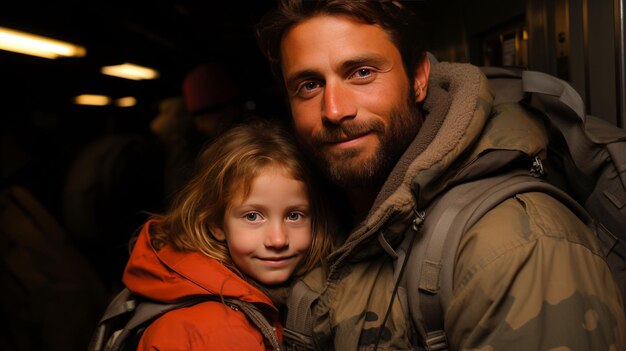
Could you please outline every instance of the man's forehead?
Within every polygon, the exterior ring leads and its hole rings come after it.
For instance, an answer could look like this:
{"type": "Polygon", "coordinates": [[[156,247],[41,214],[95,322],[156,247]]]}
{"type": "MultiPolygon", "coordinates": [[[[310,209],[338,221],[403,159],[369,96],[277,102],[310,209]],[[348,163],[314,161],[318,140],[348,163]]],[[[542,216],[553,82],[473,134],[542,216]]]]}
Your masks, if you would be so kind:
{"type": "Polygon", "coordinates": [[[325,15],[309,19],[294,26],[284,34],[281,44],[281,66],[285,77],[305,71],[317,71],[322,66],[338,69],[351,62],[373,60],[381,61],[390,56],[390,52],[398,50],[385,31],[377,25],[365,24],[347,16],[325,15]]]}

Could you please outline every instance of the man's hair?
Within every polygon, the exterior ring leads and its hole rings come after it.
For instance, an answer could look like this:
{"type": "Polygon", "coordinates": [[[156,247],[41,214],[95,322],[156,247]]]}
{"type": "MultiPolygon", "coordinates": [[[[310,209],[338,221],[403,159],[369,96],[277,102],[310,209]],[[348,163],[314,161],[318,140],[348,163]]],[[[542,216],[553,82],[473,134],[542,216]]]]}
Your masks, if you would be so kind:
{"type": "Polygon", "coordinates": [[[244,124],[234,127],[220,136],[202,152],[198,159],[196,173],[187,186],[177,195],[166,214],[153,216],[159,220],[151,230],[152,245],[157,249],[168,243],[176,249],[184,251],[198,251],[221,262],[235,272],[242,275],[231,259],[226,243],[217,240],[210,231],[214,227],[222,227],[225,212],[235,197],[241,196],[245,199],[250,193],[254,179],[260,174],[269,170],[276,169],[305,184],[311,209],[312,237],[311,246],[296,274],[304,273],[325,260],[332,247],[330,212],[322,198],[323,192],[318,187],[314,174],[297,148],[292,134],[275,122],[251,119],[244,124]]]}
{"type": "Polygon", "coordinates": [[[402,55],[403,63],[410,79],[414,77],[416,65],[424,59],[425,55],[423,44],[423,36],[418,26],[418,19],[414,12],[409,9],[398,1],[382,0],[280,0],[277,8],[267,13],[256,26],[255,32],[260,49],[268,60],[275,78],[283,85],[283,80],[281,68],[281,42],[285,33],[295,25],[314,17],[322,15],[345,15],[367,24],[375,24],[381,27],[389,36],[402,55]]]}

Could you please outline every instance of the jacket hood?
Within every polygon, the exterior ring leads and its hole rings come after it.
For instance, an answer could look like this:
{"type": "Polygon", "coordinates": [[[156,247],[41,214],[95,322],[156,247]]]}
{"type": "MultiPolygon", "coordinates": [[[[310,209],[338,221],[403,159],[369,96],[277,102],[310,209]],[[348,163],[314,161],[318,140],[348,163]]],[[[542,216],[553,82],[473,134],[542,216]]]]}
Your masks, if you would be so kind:
{"type": "Polygon", "coordinates": [[[418,134],[388,178],[373,206],[370,215],[374,215],[378,208],[391,206],[399,208],[414,207],[414,196],[421,192],[440,177],[460,155],[477,140],[488,118],[493,98],[488,89],[486,78],[477,67],[467,64],[438,63],[432,66],[428,87],[428,95],[423,105],[424,115],[424,123],[418,134]]]}
{"type": "Polygon", "coordinates": [[[176,301],[192,296],[212,294],[233,298],[252,303],[264,303],[276,310],[270,299],[258,289],[238,276],[216,260],[198,252],[185,252],[177,251],[167,245],[157,251],[150,243],[150,226],[156,221],[148,221],[143,227],[139,235],[128,262],[123,277],[123,283],[133,292],[152,299],[168,303],[176,301]]]}
{"type": "MultiPolygon", "coordinates": [[[[493,106],[493,94],[489,88],[487,79],[479,68],[473,65],[441,62],[431,66],[427,97],[423,104],[424,123],[414,140],[405,152],[381,189],[367,217],[349,236],[345,244],[332,255],[335,259],[348,254],[385,224],[385,239],[393,244],[400,241],[402,236],[393,233],[404,233],[414,216],[414,211],[424,209],[432,200],[449,185],[496,170],[518,158],[538,155],[546,148],[547,138],[543,122],[517,103],[493,106]],[[478,160],[489,159],[485,156],[496,150],[506,150],[511,152],[506,160],[500,159],[499,164],[487,164],[478,160]]],[[[360,250],[351,257],[356,259],[373,254],[369,250],[360,250]]]]}

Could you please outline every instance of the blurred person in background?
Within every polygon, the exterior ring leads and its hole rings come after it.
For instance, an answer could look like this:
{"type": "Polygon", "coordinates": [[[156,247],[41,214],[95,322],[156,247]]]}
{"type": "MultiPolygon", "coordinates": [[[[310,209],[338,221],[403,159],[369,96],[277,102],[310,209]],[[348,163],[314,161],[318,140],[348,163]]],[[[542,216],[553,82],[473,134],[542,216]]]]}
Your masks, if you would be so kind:
{"type": "Polygon", "coordinates": [[[245,119],[246,111],[240,83],[225,64],[215,61],[200,64],[195,67],[185,76],[182,86],[182,99],[172,99],[163,101],[161,108],[161,115],[153,123],[153,129],[159,125],[163,127],[169,126],[170,143],[165,168],[165,193],[166,201],[172,197],[188,180],[195,167],[195,159],[204,144],[211,141],[226,130],[245,119]],[[168,124],[163,121],[167,119],[178,122],[168,124]]]}

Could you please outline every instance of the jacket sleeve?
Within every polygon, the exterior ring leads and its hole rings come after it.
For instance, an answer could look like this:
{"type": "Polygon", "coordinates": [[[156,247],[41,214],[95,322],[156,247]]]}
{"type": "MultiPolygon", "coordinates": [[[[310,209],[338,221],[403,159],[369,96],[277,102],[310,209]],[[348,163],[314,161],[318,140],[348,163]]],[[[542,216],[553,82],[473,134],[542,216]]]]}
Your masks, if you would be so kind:
{"type": "Polygon", "coordinates": [[[214,350],[237,351],[243,350],[260,351],[266,350],[261,333],[254,328],[247,320],[244,314],[218,302],[206,302],[191,307],[170,311],[155,321],[145,330],[138,347],[138,351],[173,350],[214,350]]]}
{"type": "Polygon", "coordinates": [[[519,195],[506,201],[484,216],[463,238],[457,252],[457,262],[455,268],[453,297],[445,313],[447,335],[453,350],[485,349],[494,350],[626,350],[626,320],[620,294],[593,234],[565,207],[545,194],[531,193],[519,195]]]}

